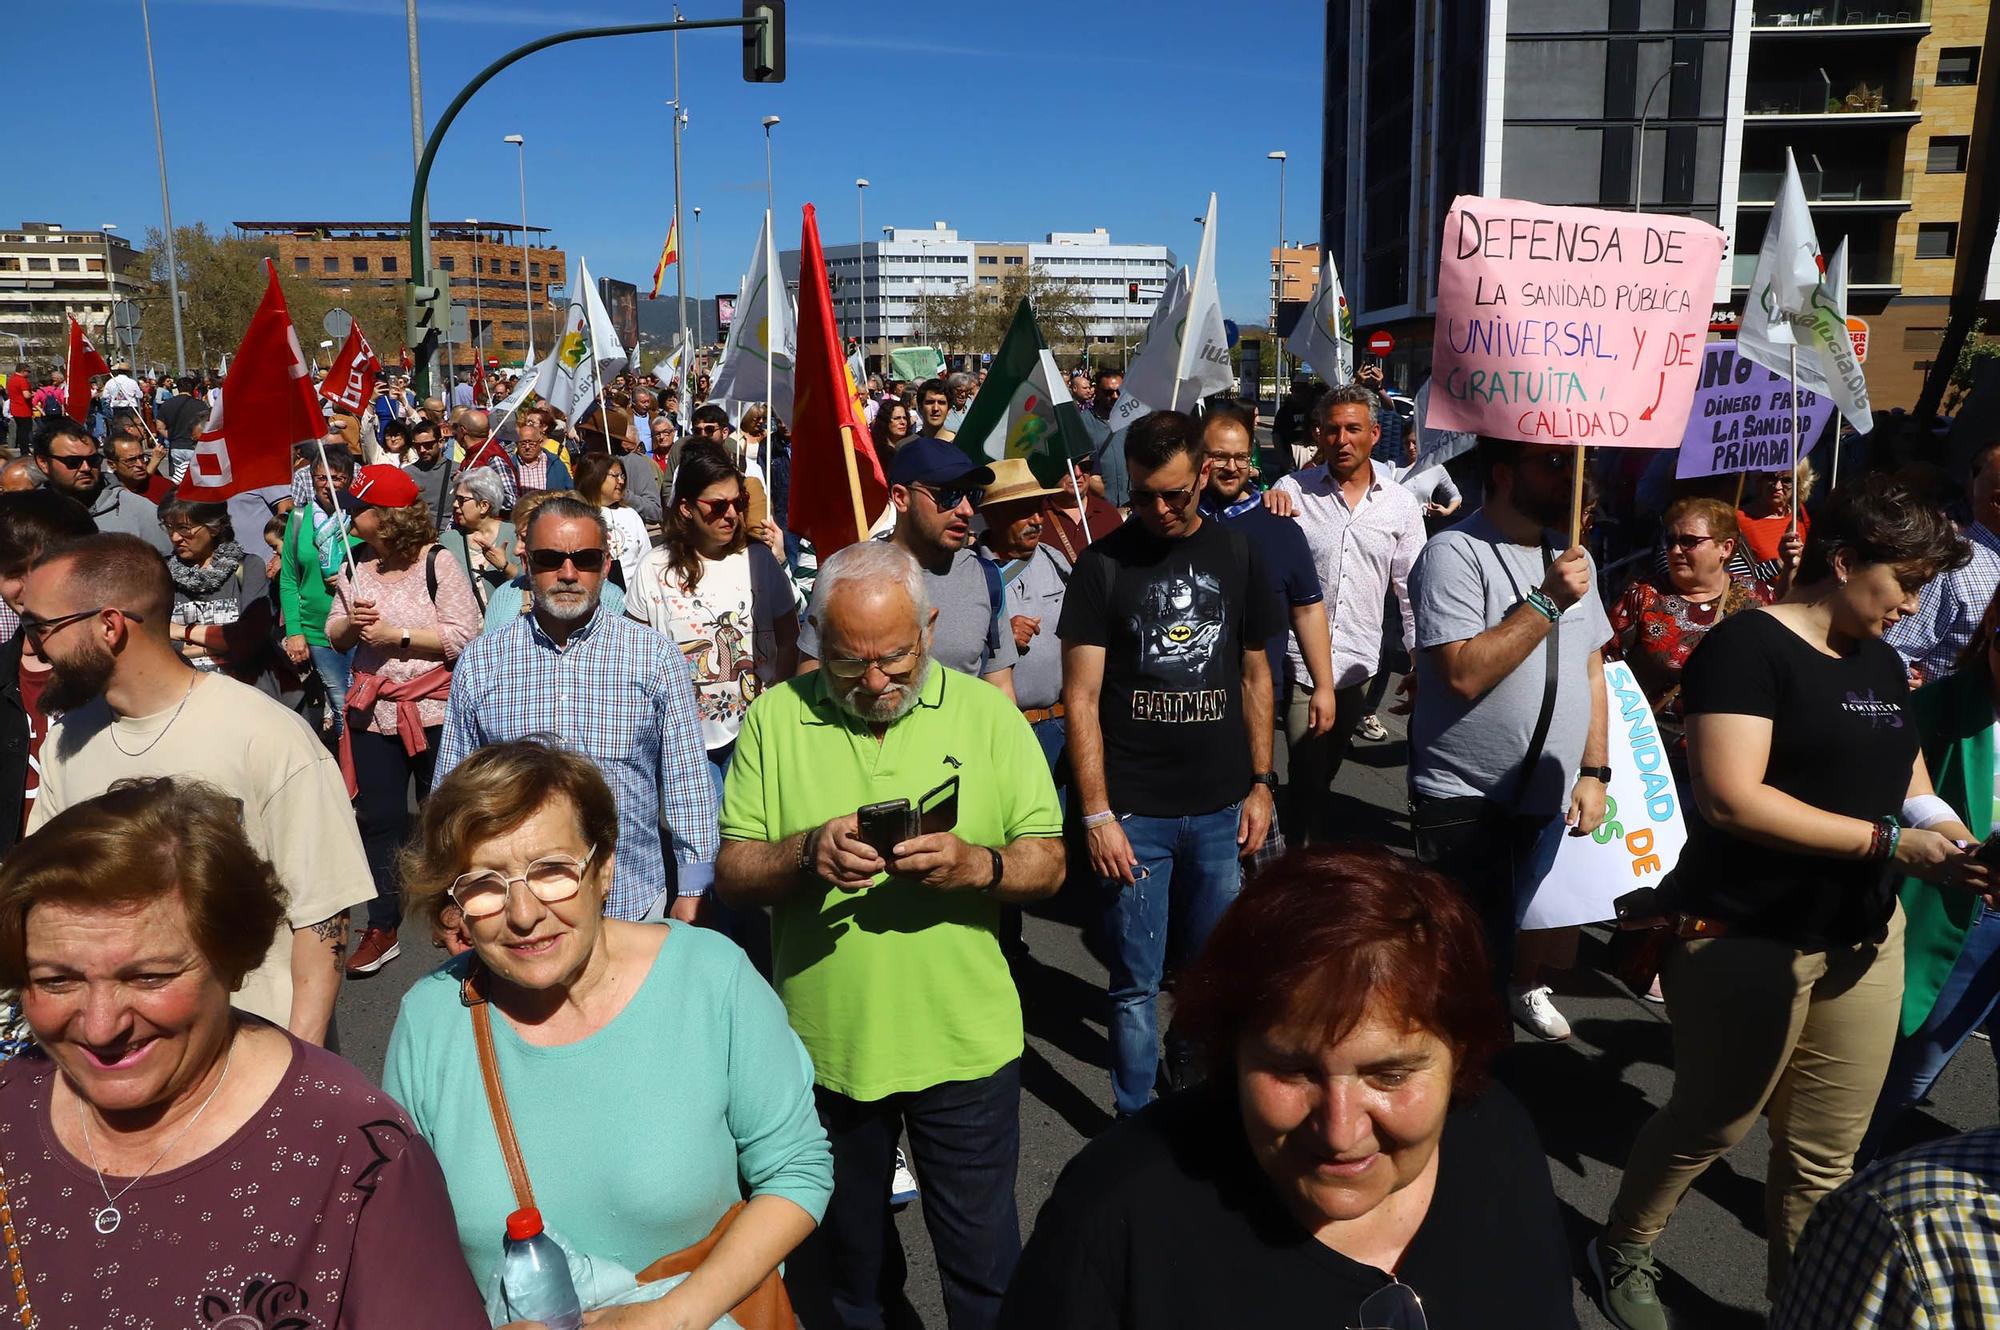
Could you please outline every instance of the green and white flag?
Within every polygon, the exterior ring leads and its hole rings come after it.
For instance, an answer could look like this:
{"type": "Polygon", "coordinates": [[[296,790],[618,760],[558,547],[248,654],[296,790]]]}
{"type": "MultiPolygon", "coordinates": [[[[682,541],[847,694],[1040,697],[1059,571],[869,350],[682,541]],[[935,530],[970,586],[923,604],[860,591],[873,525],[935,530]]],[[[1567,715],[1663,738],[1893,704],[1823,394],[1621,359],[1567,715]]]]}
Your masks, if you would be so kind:
{"type": "Polygon", "coordinates": [[[709,400],[722,405],[767,403],[778,418],[789,420],[793,404],[793,366],[796,353],[795,323],[774,241],[771,214],[766,211],[750,269],[739,296],[721,361],[712,375],[709,400]]]}
{"type": "Polygon", "coordinates": [[[1091,447],[1063,375],[1041,338],[1029,301],[1023,297],[977,395],[969,405],[954,441],[973,459],[984,464],[1008,457],[1023,458],[1042,485],[1055,487],[1065,480],[1071,460],[1090,456],[1091,447]]]}

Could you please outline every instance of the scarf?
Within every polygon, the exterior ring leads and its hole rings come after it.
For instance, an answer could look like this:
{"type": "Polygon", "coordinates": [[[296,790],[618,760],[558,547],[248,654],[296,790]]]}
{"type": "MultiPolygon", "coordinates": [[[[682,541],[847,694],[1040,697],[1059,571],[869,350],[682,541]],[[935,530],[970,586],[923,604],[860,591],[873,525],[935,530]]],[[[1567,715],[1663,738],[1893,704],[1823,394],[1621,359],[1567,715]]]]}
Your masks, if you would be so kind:
{"type": "Polygon", "coordinates": [[[244,550],[233,540],[224,540],[215,549],[208,564],[201,566],[187,564],[172,556],[165,561],[176,590],[191,601],[207,600],[235,575],[245,556],[244,550]]]}
{"type": "Polygon", "coordinates": [[[345,512],[328,513],[315,503],[307,504],[313,524],[311,534],[323,575],[328,578],[335,576],[342,565],[343,539],[346,535],[349,519],[345,512]]]}

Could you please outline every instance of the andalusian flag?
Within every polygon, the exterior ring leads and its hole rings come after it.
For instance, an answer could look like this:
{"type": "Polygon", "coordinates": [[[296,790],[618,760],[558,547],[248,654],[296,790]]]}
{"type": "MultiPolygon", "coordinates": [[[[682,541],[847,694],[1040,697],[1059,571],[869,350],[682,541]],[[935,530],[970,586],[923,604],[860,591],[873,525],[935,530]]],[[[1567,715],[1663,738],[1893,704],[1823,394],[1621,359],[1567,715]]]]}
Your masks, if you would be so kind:
{"type": "Polygon", "coordinates": [[[677,218],[670,226],[661,255],[655,269],[648,299],[656,299],[660,293],[666,269],[678,261],[677,218]]]}
{"type": "Polygon", "coordinates": [[[1039,481],[1050,487],[1064,481],[1071,460],[1090,456],[1091,446],[1062,374],[1039,333],[1029,301],[1023,297],[977,396],[969,406],[954,442],[980,464],[1011,457],[1024,458],[1039,481]]]}
{"type": "Polygon", "coordinates": [[[1317,371],[1328,384],[1337,386],[1352,381],[1354,374],[1353,340],[1354,324],[1340,281],[1331,250],[1325,256],[1319,287],[1313,300],[1300,317],[1286,344],[1286,349],[1317,371]]]}

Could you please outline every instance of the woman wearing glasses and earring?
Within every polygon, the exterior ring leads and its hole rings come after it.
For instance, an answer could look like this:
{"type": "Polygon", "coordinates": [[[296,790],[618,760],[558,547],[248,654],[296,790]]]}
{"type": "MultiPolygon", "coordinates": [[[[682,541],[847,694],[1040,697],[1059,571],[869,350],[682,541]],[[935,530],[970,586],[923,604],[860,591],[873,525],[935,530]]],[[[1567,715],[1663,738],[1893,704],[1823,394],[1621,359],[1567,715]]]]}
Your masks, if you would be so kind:
{"type": "Polygon", "coordinates": [[[593,763],[548,741],[532,739],[486,746],[455,767],[433,792],[403,866],[410,911],[435,918],[447,904],[460,910],[473,948],[417,982],[404,999],[389,1045],[384,1085],[435,1149],[446,1178],[462,1251],[481,1288],[494,1282],[509,1213],[532,1204],[575,1252],[591,1256],[598,1278],[579,1288],[587,1307],[604,1296],[610,1266],[651,1279],[691,1270],[686,1280],[618,1325],[708,1325],[730,1310],[744,1326],[787,1324],[776,1267],[815,1227],[832,1191],[831,1153],[814,1108],[811,1065],[778,1000],[734,944],[707,929],[607,921],[602,908],[612,880],[619,824],[612,793],[593,763]]]}

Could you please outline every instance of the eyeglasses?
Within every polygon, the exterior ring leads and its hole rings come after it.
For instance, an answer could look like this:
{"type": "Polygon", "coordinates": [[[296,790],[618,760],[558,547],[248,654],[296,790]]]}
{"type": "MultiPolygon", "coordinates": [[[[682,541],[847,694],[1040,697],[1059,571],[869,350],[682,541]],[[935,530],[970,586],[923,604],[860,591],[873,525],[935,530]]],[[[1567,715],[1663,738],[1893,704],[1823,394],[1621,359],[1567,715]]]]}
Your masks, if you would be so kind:
{"type": "Polygon", "coordinates": [[[578,571],[589,573],[599,572],[603,569],[607,556],[607,551],[601,547],[568,551],[545,549],[532,549],[528,551],[528,562],[535,572],[557,572],[567,563],[572,563],[578,571]]]}
{"type": "Polygon", "coordinates": [[[1159,504],[1176,513],[1184,511],[1196,491],[1193,486],[1167,490],[1130,489],[1131,505],[1135,508],[1150,504],[1159,504]]]}
{"type": "Polygon", "coordinates": [[[985,493],[984,488],[970,487],[935,487],[921,483],[913,483],[909,488],[925,493],[940,512],[955,511],[962,503],[969,502],[976,509],[982,501],[985,493]]]}
{"type": "Polygon", "coordinates": [[[82,469],[86,466],[96,468],[103,466],[103,457],[98,453],[93,452],[84,454],[67,456],[53,453],[48,456],[50,460],[72,470],[82,469]]]}
{"type": "Polygon", "coordinates": [[[512,876],[490,869],[465,873],[454,879],[446,894],[468,919],[488,918],[505,911],[512,883],[523,882],[535,898],[545,904],[555,904],[574,898],[580,890],[586,869],[597,847],[593,846],[581,859],[565,854],[554,854],[542,857],[529,864],[522,875],[512,876]]]}
{"type": "Polygon", "coordinates": [[[1368,1296],[1357,1308],[1359,1322],[1356,1330],[1428,1330],[1428,1322],[1419,1298],[1409,1286],[1398,1282],[1392,1282],[1368,1296]]]}
{"type": "Polygon", "coordinates": [[[822,661],[823,667],[837,678],[852,680],[864,676],[871,667],[881,670],[883,674],[893,679],[909,675],[920,660],[921,647],[912,647],[882,657],[870,658],[829,658],[822,661]]]}
{"type": "Polygon", "coordinates": [[[1691,551],[1704,543],[1716,539],[1708,535],[1677,535],[1668,537],[1665,543],[1671,549],[1686,552],[1691,551]]]}
{"type": "Polygon", "coordinates": [[[43,619],[24,613],[20,616],[21,620],[20,627],[26,641],[40,654],[47,638],[64,627],[93,617],[109,609],[134,622],[144,622],[142,616],[130,611],[104,606],[47,619],[43,619]]]}
{"type": "Polygon", "coordinates": [[[693,501],[703,517],[710,521],[719,520],[728,512],[732,510],[740,515],[747,513],[750,502],[747,495],[739,495],[732,499],[714,499],[698,498],[693,501]]]}
{"type": "Polygon", "coordinates": [[[454,507],[463,504],[479,501],[475,495],[459,493],[461,494],[453,494],[451,502],[454,507]]]}
{"type": "Polygon", "coordinates": [[[1229,454],[1210,452],[1205,455],[1213,467],[1219,470],[1231,470],[1247,468],[1252,464],[1251,454],[1229,454]]]}

